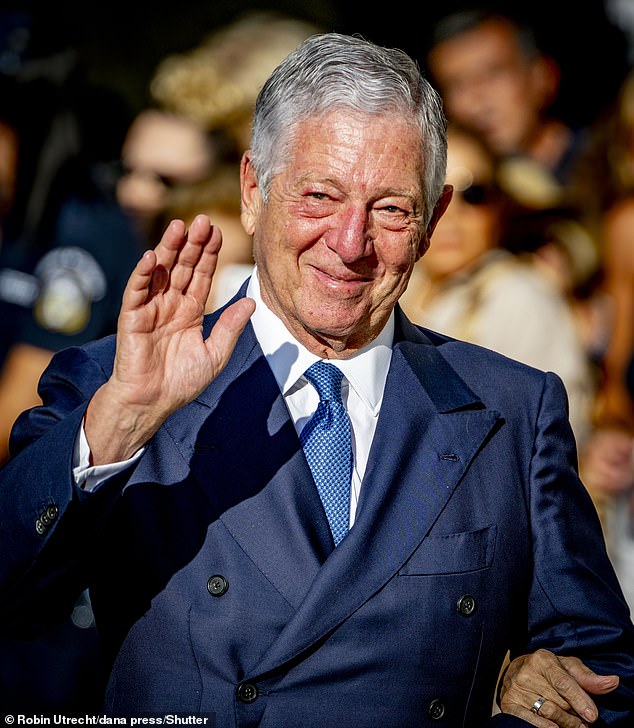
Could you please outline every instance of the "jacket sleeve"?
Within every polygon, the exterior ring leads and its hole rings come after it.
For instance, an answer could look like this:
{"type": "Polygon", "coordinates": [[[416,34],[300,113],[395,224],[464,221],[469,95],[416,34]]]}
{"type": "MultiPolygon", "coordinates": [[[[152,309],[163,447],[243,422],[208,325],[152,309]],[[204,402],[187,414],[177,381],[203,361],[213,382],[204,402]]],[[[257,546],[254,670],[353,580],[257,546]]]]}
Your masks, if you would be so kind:
{"type": "Polygon", "coordinates": [[[513,657],[522,652],[532,652],[542,647],[558,654],[576,656],[599,674],[618,674],[622,680],[619,690],[604,696],[595,696],[601,716],[597,725],[634,726],[634,632],[627,605],[607,554],[599,520],[593,503],[577,475],[576,450],[566,415],[566,395],[559,378],[549,373],[546,378],[536,423],[527,494],[532,537],[534,567],[529,591],[527,616],[528,642],[514,651],[513,657]]]}
{"type": "Polygon", "coordinates": [[[0,473],[0,625],[12,634],[36,632],[64,618],[87,583],[86,556],[90,551],[91,537],[114,495],[122,489],[112,482],[94,494],[85,493],[75,485],[72,470],[74,444],[89,400],[98,387],[107,379],[108,373],[82,349],[71,348],[56,355],[41,378],[39,391],[43,404],[22,414],[14,426],[11,438],[11,457],[0,473]]]}

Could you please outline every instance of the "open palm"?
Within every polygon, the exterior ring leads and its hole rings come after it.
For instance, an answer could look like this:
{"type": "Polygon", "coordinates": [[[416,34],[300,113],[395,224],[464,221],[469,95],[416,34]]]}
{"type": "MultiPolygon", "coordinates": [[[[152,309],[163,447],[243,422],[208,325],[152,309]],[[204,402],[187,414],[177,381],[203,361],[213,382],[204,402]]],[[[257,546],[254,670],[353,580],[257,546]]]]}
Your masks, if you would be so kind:
{"type": "Polygon", "coordinates": [[[187,231],[182,221],[172,221],[155,249],[144,254],[130,277],[123,298],[117,333],[117,347],[113,375],[91,403],[89,424],[91,449],[98,449],[103,440],[102,423],[112,424],[117,417],[119,425],[128,420],[135,422],[135,434],[128,442],[138,445],[147,440],[170,414],[196,397],[218,374],[226,364],[239,335],[255,307],[251,299],[241,299],[225,311],[206,340],[202,336],[203,316],[221,243],[221,232],[213,227],[206,216],[198,215],[187,231]]]}

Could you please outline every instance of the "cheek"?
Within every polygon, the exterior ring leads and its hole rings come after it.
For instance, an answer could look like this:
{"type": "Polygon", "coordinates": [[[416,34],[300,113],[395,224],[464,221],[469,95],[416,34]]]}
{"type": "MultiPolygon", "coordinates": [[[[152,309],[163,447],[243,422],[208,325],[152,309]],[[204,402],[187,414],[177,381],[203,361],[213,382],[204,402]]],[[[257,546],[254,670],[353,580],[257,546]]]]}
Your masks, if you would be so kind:
{"type": "Polygon", "coordinates": [[[383,267],[382,286],[384,292],[395,291],[399,291],[406,286],[410,274],[418,258],[417,252],[419,243],[410,242],[405,244],[401,241],[391,246],[383,246],[379,253],[379,264],[383,267]]]}
{"type": "Polygon", "coordinates": [[[293,256],[297,256],[306,249],[310,247],[326,233],[333,224],[328,218],[319,219],[307,217],[299,208],[291,205],[284,208],[270,209],[266,217],[266,222],[261,235],[262,239],[275,241],[275,247],[278,252],[293,256]]]}

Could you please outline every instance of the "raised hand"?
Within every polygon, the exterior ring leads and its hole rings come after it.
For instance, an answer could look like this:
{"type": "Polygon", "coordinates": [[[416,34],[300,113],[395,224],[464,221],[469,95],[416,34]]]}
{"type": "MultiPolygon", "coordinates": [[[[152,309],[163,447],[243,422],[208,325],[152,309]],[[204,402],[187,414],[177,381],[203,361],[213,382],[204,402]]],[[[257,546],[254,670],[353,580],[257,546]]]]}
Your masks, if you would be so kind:
{"type": "Polygon", "coordinates": [[[198,215],[187,231],[182,221],[172,221],[155,249],[144,254],[131,275],[125,290],[118,322],[116,354],[112,378],[97,391],[87,410],[85,428],[94,464],[116,462],[128,458],[151,437],[170,414],[196,397],[218,374],[226,364],[240,334],[255,308],[251,299],[241,299],[225,311],[206,340],[201,336],[204,311],[221,244],[221,235],[205,215],[198,215]]]}
{"type": "Polygon", "coordinates": [[[538,650],[534,653],[521,656],[512,661],[505,673],[501,692],[500,705],[502,712],[515,715],[540,728],[586,728],[598,719],[598,709],[588,694],[600,695],[610,692],[618,686],[619,678],[615,675],[604,676],[596,674],[575,657],[558,656],[546,650],[538,650]],[[530,710],[536,704],[537,712],[530,710]]]}

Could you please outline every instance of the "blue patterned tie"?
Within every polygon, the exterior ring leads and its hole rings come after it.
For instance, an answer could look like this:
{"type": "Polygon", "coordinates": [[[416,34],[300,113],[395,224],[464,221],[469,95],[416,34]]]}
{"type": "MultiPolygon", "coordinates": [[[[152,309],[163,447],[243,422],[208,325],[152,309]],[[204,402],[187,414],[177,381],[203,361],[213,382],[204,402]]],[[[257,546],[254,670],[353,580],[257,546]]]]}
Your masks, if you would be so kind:
{"type": "Polygon", "coordinates": [[[352,469],[352,456],[350,422],[341,397],[342,372],[333,365],[320,360],[307,369],[304,375],[317,391],[320,399],[317,410],[301,432],[300,439],[327,516],[336,547],[349,531],[350,489],[352,469]]]}

